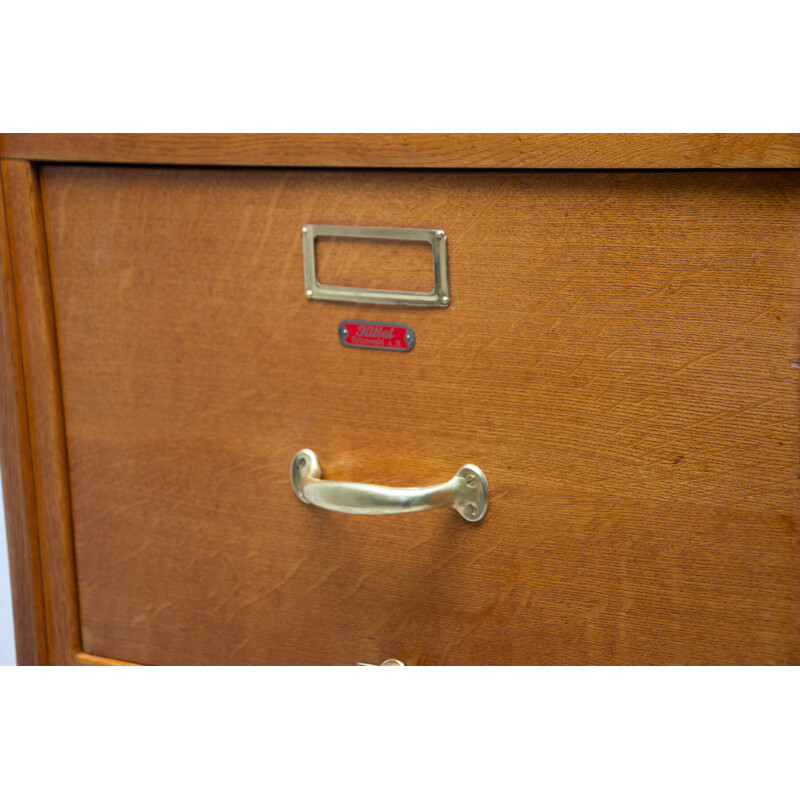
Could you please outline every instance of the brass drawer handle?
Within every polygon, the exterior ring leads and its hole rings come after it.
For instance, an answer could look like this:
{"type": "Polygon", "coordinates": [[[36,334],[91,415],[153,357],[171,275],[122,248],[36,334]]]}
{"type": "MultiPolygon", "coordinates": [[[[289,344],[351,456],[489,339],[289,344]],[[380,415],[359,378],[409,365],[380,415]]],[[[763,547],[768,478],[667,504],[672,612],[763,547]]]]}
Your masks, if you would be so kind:
{"type": "Polygon", "coordinates": [[[368,484],[323,480],[320,465],[314,452],[308,449],[302,449],[293,457],[291,468],[291,483],[298,498],[305,503],[332,511],[354,514],[371,515],[406,513],[446,507],[452,507],[468,522],[477,522],[485,516],[488,505],[488,484],[482,471],[476,466],[468,464],[460,468],[454,477],[445,483],[424,487],[400,488],[368,484]]]}

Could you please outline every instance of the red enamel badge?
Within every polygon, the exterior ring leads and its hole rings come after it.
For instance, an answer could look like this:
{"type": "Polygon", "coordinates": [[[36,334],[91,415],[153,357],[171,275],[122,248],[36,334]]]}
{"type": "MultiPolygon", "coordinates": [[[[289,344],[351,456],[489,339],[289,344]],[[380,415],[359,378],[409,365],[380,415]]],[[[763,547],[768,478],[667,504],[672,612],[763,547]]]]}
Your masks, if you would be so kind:
{"type": "Polygon", "coordinates": [[[345,346],[360,348],[390,350],[406,352],[412,349],[414,345],[414,333],[408,326],[377,322],[357,320],[345,320],[339,324],[339,339],[345,346]]]}

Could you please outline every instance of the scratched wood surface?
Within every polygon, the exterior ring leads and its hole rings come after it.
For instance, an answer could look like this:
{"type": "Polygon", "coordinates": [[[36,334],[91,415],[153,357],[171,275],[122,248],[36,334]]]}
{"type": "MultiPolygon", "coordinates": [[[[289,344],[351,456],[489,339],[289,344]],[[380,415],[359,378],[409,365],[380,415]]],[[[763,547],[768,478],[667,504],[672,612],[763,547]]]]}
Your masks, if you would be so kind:
{"type": "Polygon", "coordinates": [[[306,167],[436,168],[679,169],[704,168],[800,168],[800,133],[534,133],[512,134],[438,133],[374,134],[352,133],[182,134],[68,133],[62,134],[0,133],[0,157],[38,161],[205,165],[306,167]]]}
{"type": "Polygon", "coordinates": [[[797,172],[681,173],[512,173],[193,170],[54,166],[43,169],[43,192],[62,379],[83,649],[96,657],[153,664],[352,664],[394,657],[411,664],[791,664],[800,663],[800,545],[798,541],[798,319],[800,176],[797,172]],[[303,294],[300,228],[305,223],[444,228],[448,236],[452,305],[443,311],[309,302],[303,294]],[[482,467],[491,486],[486,520],[471,526],[450,510],[381,518],[341,516],[300,504],[288,483],[290,458],[303,446],[316,450],[326,477],[403,486],[445,481],[466,461],[482,467]],[[410,324],[418,342],[409,355],[346,349],[336,339],[337,322],[350,317],[410,324]]]}

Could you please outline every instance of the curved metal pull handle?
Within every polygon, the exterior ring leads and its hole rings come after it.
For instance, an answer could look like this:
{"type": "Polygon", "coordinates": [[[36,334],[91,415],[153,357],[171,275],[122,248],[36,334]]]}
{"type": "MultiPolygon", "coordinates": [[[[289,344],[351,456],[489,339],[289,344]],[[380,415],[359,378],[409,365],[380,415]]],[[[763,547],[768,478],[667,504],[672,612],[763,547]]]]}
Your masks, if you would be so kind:
{"type": "Polygon", "coordinates": [[[462,467],[451,480],[441,484],[426,487],[400,488],[376,485],[323,480],[320,465],[314,452],[308,449],[302,449],[294,456],[291,467],[291,481],[294,490],[300,501],[329,510],[352,514],[373,515],[405,513],[445,507],[454,507],[465,520],[476,523],[485,516],[488,505],[488,485],[484,474],[478,467],[468,464],[462,467]]]}

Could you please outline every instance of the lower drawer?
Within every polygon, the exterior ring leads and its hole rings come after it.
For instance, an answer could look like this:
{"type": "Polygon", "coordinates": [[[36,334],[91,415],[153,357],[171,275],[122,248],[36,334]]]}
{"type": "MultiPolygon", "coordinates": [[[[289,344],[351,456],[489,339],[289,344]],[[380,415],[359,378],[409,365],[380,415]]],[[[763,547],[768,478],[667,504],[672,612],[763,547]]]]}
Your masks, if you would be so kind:
{"type": "MultiPolygon", "coordinates": [[[[350,664],[396,658],[408,664],[797,663],[800,658],[800,548],[798,544],[798,246],[800,182],[794,172],[421,172],[155,169],[51,166],[41,172],[62,385],[83,648],[94,655],[143,663],[350,664]],[[304,294],[301,228],[308,223],[444,229],[447,235],[451,304],[444,309],[310,301],[304,294]],[[436,484],[470,461],[483,469],[491,489],[488,515],[473,525],[446,509],[398,516],[358,517],[300,504],[288,479],[292,456],[303,447],[315,450],[328,478],[398,486],[436,484]],[[416,334],[413,351],[400,353],[342,347],[338,324],[352,318],[408,325],[416,334]]],[[[412,250],[353,247],[331,248],[325,267],[337,281],[416,289],[428,269],[412,250]]]]}

